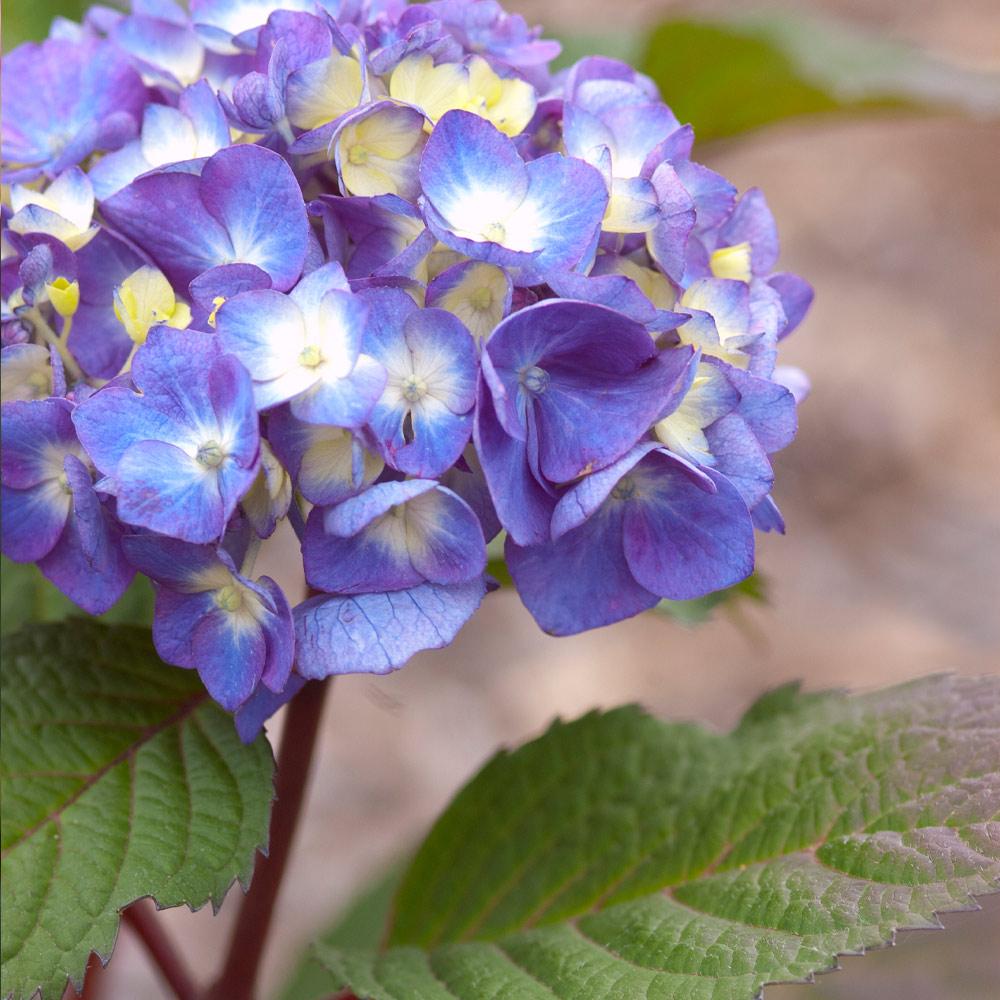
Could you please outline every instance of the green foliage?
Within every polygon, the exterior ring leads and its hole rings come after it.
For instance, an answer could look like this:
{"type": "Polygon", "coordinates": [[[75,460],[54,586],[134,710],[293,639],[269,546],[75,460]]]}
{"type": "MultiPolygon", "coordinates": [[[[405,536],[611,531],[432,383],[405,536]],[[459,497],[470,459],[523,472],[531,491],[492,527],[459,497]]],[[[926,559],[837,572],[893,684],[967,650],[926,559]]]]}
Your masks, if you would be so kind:
{"type": "Polygon", "coordinates": [[[68,978],[78,986],[91,950],[106,958],[113,947],[121,909],[139,897],[152,896],[160,906],[219,904],[234,880],[249,883],[256,851],[266,845],[272,789],[272,756],[263,736],[248,748],[239,742],[231,718],[208,699],[195,673],[166,666],[157,659],[147,630],[78,620],[29,626],[2,640],[2,789],[2,996],[25,1000],[41,989],[43,1000],[60,998],[68,978]]]}
{"type": "Polygon", "coordinates": [[[904,44],[887,41],[826,18],[784,12],[780,14],[747,16],[723,21],[678,20],[661,23],[648,37],[644,53],[638,57],[638,65],[657,82],[664,97],[682,122],[691,122],[700,140],[725,137],[791,117],[838,111],[858,111],[875,108],[948,109],[995,117],[1000,116],[1000,75],[947,63],[904,44]]]}
{"type": "Polygon", "coordinates": [[[722,736],[694,726],[663,724],[630,707],[554,725],[544,736],[512,753],[501,753],[459,794],[418,851],[395,898],[386,951],[322,942],[312,947],[313,962],[328,969],[326,981],[290,996],[305,1000],[349,988],[359,997],[388,1000],[479,1000],[483,997],[750,1000],[770,981],[799,981],[834,966],[836,955],[888,943],[900,927],[938,927],[935,913],[972,907],[974,895],[994,891],[1000,878],[1000,740],[1000,678],[935,677],[854,699],[838,694],[800,696],[792,686],[771,693],[752,707],[736,731],[722,736]]]}
{"type": "MultiPolygon", "coordinates": [[[[3,600],[0,604],[0,634],[5,635],[30,622],[61,621],[71,616],[85,614],[46,579],[34,564],[18,564],[0,556],[0,580],[3,600]]],[[[150,625],[153,617],[154,591],[147,577],[138,576],[115,606],[97,619],[112,624],[150,625]]]]}
{"type": "Polygon", "coordinates": [[[79,21],[84,11],[91,4],[78,0],[15,0],[4,6],[3,31],[2,35],[3,51],[8,51],[25,41],[45,38],[48,33],[50,22],[57,16],[62,16],[79,21]]]}

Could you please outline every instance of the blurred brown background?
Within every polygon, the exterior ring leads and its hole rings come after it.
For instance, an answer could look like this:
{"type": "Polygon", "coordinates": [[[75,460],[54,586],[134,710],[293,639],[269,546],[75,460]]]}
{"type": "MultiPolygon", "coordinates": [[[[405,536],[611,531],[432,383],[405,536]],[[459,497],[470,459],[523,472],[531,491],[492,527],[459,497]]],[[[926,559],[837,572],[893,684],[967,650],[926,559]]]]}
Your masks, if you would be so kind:
{"type": "MultiPolygon", "coordinates": [[[[420,656],[397,675],[383,679],[347,678],[334,683],[310,795],[265,966],[265,997],[272,993],[305,940],[405,845],[415,842],[451,796],[499,745],[515,744],[540,731],[554,715],[574,716],[593,706],[639,701],[660,715],[728,727],[763,689],[799,677],[808,687],[868,688],[936,671],[993,672],[1000,669],[1000,127],[995,120],[880,112],[859,120],[840,116],[790,122],[698,149],[695,154],[742,186],[761,185],[778,220],[783,240],[782,267],[804,273],[817,287],[816,307],[788,344],[782,360],[807,369],[815,391],[802,410],[799,440],[777,460],[777,496],[788,521],[788,536],[761,540],[760,564],[771,585],[769,606],[745,606],[691,632],[653,614],[571,640],[543,637],[511,592],[495,594],[449,650],[420,656]]],[[[858,961],[813,987],[769,987],[768,1000],[900,999],[977,1000],[1000,996],[1000,899],[992,898],[985,914],[945,918],[952,933],[909,935],[902,947],[858,961]]],[[[837,14],[973,67],[1000,69],[1000,2],[995,0],[808,0],[793,7],[837,14]]],[[[509,4],[554,33],[640,28],[682,8],[653,0],[514,0],[509,4]]],[[[201,970],[220,961],[235,897],[222,917],[174,911],[161,915],[201,970]]],[[[106,996],[156,998],[162,995],[125,930],[106,980],[106,996]]],[[[683,12],[734,12],[752,5],[721,1],[683,6],[683,12]]]]}

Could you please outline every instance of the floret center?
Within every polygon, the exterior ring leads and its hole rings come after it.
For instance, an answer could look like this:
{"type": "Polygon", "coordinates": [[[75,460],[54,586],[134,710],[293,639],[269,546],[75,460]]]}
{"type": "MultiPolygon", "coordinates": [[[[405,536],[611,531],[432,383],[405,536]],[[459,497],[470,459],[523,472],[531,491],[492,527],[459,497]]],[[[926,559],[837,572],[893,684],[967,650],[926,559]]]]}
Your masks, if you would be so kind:
{"type": "Polygon", "coordinates": [[[348,154],[348,161],[353,165],[359,166],[367,163],[369,153],[363,145],[357,144],[350,147],[348,154]]]}
{"type": "Polygon", "coordinates": [[[484,236],[486,240],[496,243],[502,243],[506,236],[506,230],[503,224],[495,221],[487,225],[484,230],[484,236]]]}
{"type": "Polygon", "coordinates": [[[218,467],[225,458],[225,454],[221,446],[217,441],[212,440],[205,443],[199,447],[196,457],[197,462],[206,468],[212,469],[218,467]]]}
{"type": "Polygon", "coordinates": [[[213,596],[214,601],[218,608],[227,612],[234,613],[240,610],[243,605],[243,596],[242,589],[234,584],[228,584],[217,590],[213,596]]]}
{"type": "Polygon", "coordinates": [[[426,381],[414,374],[405,376],[401,383],[401,393],[406,400],[412,403],[417,402],[427,394],[428,388],[426,381]]]}
{"type": "Polygon", "coordinates": [[[322,353],[318,347],[314,345],[309,345],[303,349],[299,356],[299,362],[303,367],[312,368],[319,366],[323,359],[322,353]]]}
{"type": "Polygon", "coordinates": [[[528,391],[535,395],[540,395],[544,393],[548,387],[550,377],[547,371],[535,365],[525,367],[520,372],[520,383],[528,391]]]}

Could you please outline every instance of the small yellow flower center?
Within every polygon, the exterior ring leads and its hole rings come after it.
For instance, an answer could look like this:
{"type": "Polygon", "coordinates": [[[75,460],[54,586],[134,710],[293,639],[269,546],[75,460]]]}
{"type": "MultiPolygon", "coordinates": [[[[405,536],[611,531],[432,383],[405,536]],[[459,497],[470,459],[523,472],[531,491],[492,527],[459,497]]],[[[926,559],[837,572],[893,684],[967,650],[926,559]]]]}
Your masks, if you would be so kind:
{"type": "Polygon", "coordinates": [[[476,289],[470,296],[470,304],[478,311],[486,311],[492,308],[494,299],[493,291],[488,287],[484,286],[476,289]]]}
{"type": "Polygon", "coordinates": [[[348,161],[353,165],[360,166],[367,163],[369,154],[366,148],[363,145],[357,144],[350,147],[348,154],[348,161]]]}
{"type": "Polygon", "coordinates": [[[499,222],[493,222],[485,227],[483,234],[486,240],[496,243],[502,243],[506,236],[506,230],[504,225],[499,222]]]}
{"type": "Polygon", "coordinates": [[[401,386],[401,392],[405,399],[412,403],[419,401],[427,393],[428,389],[426,382],[415,374],[407,375],[402,381],[401,386]]]}
{"type": "Polygon", "coordinates": [[[216,605],[219,609],[233,614],[242,608],[244,599],[242,589],[235,584],[228,584],[214,592],[213,598],[216,605]]]}
{"type": "Polygon", "coordinates": [[[314,368],[320,365],[323,360],[323,356],[319,348],[314,345],[309,345],[303,349],[299,356],[299,364],[304,367],[310,368],[314,368]]]}
{"type": "Polygon", "coordinates": [[[213,440],[202,445],[198,450],[196,457],[197,462],[206,468],[212,469],[218,467],[224,459],[225,455],[219,443],[213,440]]]}

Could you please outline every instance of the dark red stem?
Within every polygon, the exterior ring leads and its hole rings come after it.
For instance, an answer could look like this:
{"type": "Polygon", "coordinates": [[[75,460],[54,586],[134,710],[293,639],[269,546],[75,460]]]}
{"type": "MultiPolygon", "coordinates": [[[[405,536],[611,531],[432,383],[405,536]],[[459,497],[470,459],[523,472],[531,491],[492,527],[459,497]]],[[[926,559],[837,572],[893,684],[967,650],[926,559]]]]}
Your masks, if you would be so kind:
{"type": "Polygon", "coordinates": [[[140,900],[125,910],[123,914],[124,921],[134,932],[140,940],[165,981],[179,1000],[194,1000],[198,995],[198,991],[184,963],[156,918],[155,913],[145,901],[140,900]]]}
{"type": "Polygon", "coordinates": [[[221,1000],[253,1000],[256,980],[295,830],[302,807],[325,698],[329,682],[309,682],[289,704],[277,762],[276,801],[272,811],[268,855],[258,857],[250,890],[239,911],[222,972],[207,996],[221,1000]]]}

